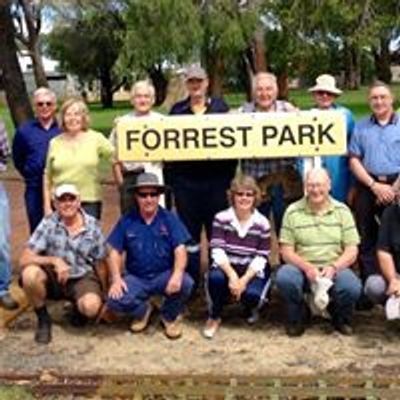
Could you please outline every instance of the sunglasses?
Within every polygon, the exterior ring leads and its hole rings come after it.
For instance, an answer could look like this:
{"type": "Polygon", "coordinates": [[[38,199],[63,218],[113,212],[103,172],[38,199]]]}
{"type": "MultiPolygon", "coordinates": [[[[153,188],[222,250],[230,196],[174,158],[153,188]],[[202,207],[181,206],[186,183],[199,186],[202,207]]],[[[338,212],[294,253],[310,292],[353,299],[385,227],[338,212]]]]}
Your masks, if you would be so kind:
{"type": "Polygon", "coordinates": [[[57,198],[57,201],[61,203],[69,202],[73,202],[77,200],[77,196],[66,194],[68,195],[62,195],[61,197],[57,198]]]}
{"type": "Polygon", "coordinates": [[[248,197],[248,198],[256,196],[254,195],[256,194],[252,191],[238,191],[234,193],[236,194],[235,195],[239,197],[248,197]]]}
{"type": "Polygon", "coordinates": [[[315,92],[317,95],[324,96],[333,96],[335,95],[330,92],[326,91],[317,91],[315,92]]]}
{"type": "Polygon", "coordinates": [[[155,191],[153,192],[137,192],[137,196],[141,198],[145,198],[149,197],[154,198],[159,196],[159,192],[155,191]]]}
{"type": "Polygon", "coordinates": [[[53,102],[38,102],[35,104],[39,107],[41,107],[45,106],[49,107],[53,105],[53,102]]]}

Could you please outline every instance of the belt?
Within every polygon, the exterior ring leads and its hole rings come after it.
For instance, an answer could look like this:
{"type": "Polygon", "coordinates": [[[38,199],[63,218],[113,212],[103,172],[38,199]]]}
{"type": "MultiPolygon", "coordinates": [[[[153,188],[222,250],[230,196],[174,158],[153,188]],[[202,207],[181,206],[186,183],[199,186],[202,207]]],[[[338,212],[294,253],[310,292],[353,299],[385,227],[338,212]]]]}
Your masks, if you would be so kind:
{"type": "Polygon", "coordinates": [[[372,175],[372,176],[377,182],[391,184],[398,178],[399,174],[397,172],[396,174],[382,175],[372,175]]]}

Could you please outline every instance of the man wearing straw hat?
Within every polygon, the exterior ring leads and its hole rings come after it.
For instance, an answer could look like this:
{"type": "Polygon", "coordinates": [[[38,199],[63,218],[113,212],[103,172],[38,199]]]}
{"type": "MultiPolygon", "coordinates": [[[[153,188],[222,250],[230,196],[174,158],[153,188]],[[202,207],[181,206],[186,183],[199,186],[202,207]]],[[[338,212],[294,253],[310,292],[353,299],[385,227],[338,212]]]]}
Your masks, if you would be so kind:
{"type": "MultiPolygon", "coordinates": [[[[309,89],[313,96],[317,110],[334,110],[342,112],[346,119],[346,126],[347,142],[349,142],[354,126],[354,119],[350,110],[340,105],[336,104],[336,100],[343,92],[337,87],[335,78],[332,75],[324,74],[317,77],[315,85],[309,89]]],[[[331,179],[331,194],[337,201],[346,202],[352,182],[352,178],[349,166],[349,160],[347,155],[331,156],[316,157],[314,160],[328,171],[331,179]]]]}

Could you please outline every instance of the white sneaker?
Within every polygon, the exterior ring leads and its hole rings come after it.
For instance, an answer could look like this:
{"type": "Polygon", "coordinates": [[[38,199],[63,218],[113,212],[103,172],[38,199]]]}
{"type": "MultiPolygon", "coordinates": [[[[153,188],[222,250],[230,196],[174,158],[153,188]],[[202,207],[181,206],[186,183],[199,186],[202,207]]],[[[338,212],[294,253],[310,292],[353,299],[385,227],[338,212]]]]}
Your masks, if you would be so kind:
{"type": "Polygon", "coordinates": [[[221,323],[221,320],[219,319],[215,320],[211,319],[208,319],[204,328],[202,332],[204,337],[208,339],[212,339],[215,335],[218,330],[221,323]]]}
{"type": "Polygon", "coordinates": [[[260,316],[259,310],[256,308],[255,308],[251,310],[250,314],[246,319],[247,323],[251,325],[255,324],[259,320],[260,316]]]}

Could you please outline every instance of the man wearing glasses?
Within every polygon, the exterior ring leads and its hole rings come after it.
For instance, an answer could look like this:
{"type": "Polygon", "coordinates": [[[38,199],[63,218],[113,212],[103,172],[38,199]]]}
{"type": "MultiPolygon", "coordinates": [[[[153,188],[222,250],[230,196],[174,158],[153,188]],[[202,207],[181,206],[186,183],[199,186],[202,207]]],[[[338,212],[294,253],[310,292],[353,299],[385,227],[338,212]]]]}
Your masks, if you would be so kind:
{"type": "Polygon", "coordinates": [[[160,195],[165,191],[165,186],[160,184],[156,175],[152,173],[143,173],[138,176],[134,189],[134,194],[137,207],[121,217],[108,238],[108,243],[110,247],[109,256],[109,263],[111,270],[111,285],[107,304],[108,308],[115,312],[127,314],[134,319],[130,327],[131,331],[135,333],[143,331],[148,325],[153,308],[149,300],[151,296],[158,295],[162,296],[164,300],[160,310],[166,336],[171,339],[179,338],[182,333],[179,316],[182,312],[185,303],[189,297],[193,287],[193,280],[185,271],[187,260],[187,255],[185,244],[191,239],[185,227],[176,215],[159,206],[160,195]],[[121,275],[123,268],[124,252],[125,254],[125,273],[121,275]]]}
{"type": "Polygon", "coordinates": [[[47,88],[42,87],[37,89],[34,93],[33,98],[33,102],[36,118],[28,121],[18,127],[15,134],[12,149],[13,160],[16,168],[24,179],[26,187],[25,194],[25,201],[31,234],[35,229],[43,217],[43,177],[48,146],[51,139],[60,133],[60,129],[55,118],[56,108],[56,97],[54,93],[47,88]]]}
{"type": "Polygon", "coordinates": [[[34,309],[38,322],[35,334],[35,342],[45,345],[51,341],[51,319],[46,307],[46,298],[55,300],[66,299],[70,300],[74,305],[71,322],[74,326],[85,324],[87,318],[96,319],[102,305],[102,286],[96,270],[106,258],[105,240],[97,220],[83,211],[80,206],[80,196],[76,187],[71,184],[62,184],[55,189],[54,198],[55,212],[44,218],[35,230],[28,242],[20,258],[22,286],[34,309]]]}

